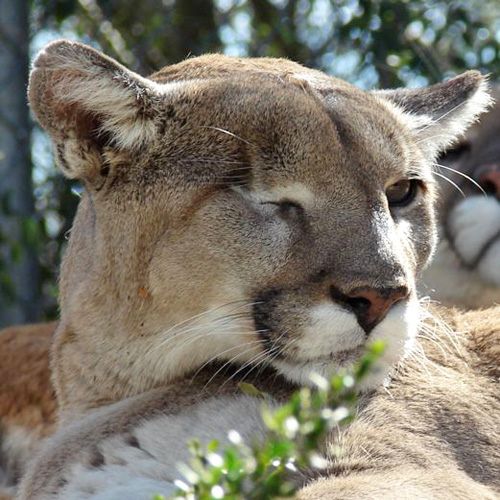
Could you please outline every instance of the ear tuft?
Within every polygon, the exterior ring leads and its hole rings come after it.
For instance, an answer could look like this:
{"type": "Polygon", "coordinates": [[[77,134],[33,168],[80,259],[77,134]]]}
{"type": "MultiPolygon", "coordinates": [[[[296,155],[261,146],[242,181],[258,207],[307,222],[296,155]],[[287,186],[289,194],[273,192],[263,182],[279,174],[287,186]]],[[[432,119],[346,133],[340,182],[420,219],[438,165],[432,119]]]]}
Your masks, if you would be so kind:
{"type": "Polygon", "coordinates": [[[417,135],[421,143],[425,143],[430,153],[436,156],[448,146],[468,128],[491,104],[492,100],[488,92],[487,78],[477,71],[471,70],[444,82],[436,84],[426,88],[389,90],[373,92],[386,102],[405,122],[417,135]]]}
{"type": "Polygon", "coordinates": [[[159,85],[132,72],[117,62],[94,49],[79,43],[63,40],[59,40],[49,44],[41,51],[33,62],[28,91],[29,100],[33,111],[40,124],[48,131],[56,145],[64,140],[86,141],[96,146],[102,146],[103,138],[107,138],[114,147],[125,149],[135,149],[141,146],[154,134],[155,128],[152,118],[161,89],[159,85]]]}

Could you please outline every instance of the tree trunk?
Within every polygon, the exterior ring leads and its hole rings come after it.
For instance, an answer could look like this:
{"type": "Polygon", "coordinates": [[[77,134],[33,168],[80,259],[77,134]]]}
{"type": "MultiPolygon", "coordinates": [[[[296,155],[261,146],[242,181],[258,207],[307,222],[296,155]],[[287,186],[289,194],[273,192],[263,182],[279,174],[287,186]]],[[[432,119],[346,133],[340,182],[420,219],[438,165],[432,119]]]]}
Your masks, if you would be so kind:
{"type": "Polygon", "coordinates": [[[29,22],[29,2],[16,0],[0,0],[0,326],[38,320],[40,308],[40,290],[39,267],[33,241],[36,230],[31,173],[30,138],[30,125],[28,109],[26,101],[26,90],[28,78],[29,22]]]}

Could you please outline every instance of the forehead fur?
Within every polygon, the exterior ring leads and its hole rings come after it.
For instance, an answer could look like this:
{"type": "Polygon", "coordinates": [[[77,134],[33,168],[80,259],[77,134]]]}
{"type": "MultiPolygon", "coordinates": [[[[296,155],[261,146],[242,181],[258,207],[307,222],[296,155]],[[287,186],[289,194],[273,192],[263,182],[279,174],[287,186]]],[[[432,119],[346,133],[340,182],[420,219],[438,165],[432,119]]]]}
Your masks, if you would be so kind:
{"type": "MultiPolygon", "coordinates": [[[[331,180],[335,168],[348,168],[355,175],[384,175],[392,169],[394,176],[402,175],[412,166],[410,160],[411,141],[403,123],[378,98],[343,81],[306,68],[286,60],[274,59],[239,59],[216,55],[209,55],[185,61],[154,74],[151,78],[160,85],[183,81],[184,89],[180,91],[175,103],[163,114],[170,123],[161,127],[158,139],[162,142],[162,156],[172,158],[180,151],[183,163],[201,156],[220,174],[232,176],[245,171],[238,162],[253,166],[253,181],[276,187],[295,176],[295,182],[303,182],[306,174],[319,185],[331,180]],[[172,125],[178,126],[178,132],[173,131],[172,125]]],[[[416,169],[420,167],[420,157],[417,151],[412,160],[416,169]]]]}

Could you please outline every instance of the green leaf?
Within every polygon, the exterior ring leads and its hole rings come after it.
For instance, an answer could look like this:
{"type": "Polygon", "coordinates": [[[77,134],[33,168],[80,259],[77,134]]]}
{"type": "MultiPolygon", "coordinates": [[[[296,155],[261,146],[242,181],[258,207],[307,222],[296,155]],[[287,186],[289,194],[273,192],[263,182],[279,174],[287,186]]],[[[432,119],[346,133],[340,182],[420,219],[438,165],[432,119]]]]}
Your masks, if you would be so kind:
{"type": "Polygon", "coordinates": [[[256,388],[253,384],[245,382],[241,382],[238,384],[238,388],[245,394],[249,396],[265,399],[269,397],[270,396],[256,388]]]}

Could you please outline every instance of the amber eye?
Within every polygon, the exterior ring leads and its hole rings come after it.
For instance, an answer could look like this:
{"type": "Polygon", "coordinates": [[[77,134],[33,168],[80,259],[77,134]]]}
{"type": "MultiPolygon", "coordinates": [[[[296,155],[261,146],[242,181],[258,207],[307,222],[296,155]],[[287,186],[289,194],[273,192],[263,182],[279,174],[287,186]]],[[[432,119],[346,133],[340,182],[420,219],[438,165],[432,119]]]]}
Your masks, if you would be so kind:
{"type": "Polygon", "coordinates": [[[419,184],[419,181],[415,179],[403,179],[391,185],[387,188],[385,193],[390,207],[402,207],[406,206],[412,202],[416,196],[419,184]]]}

